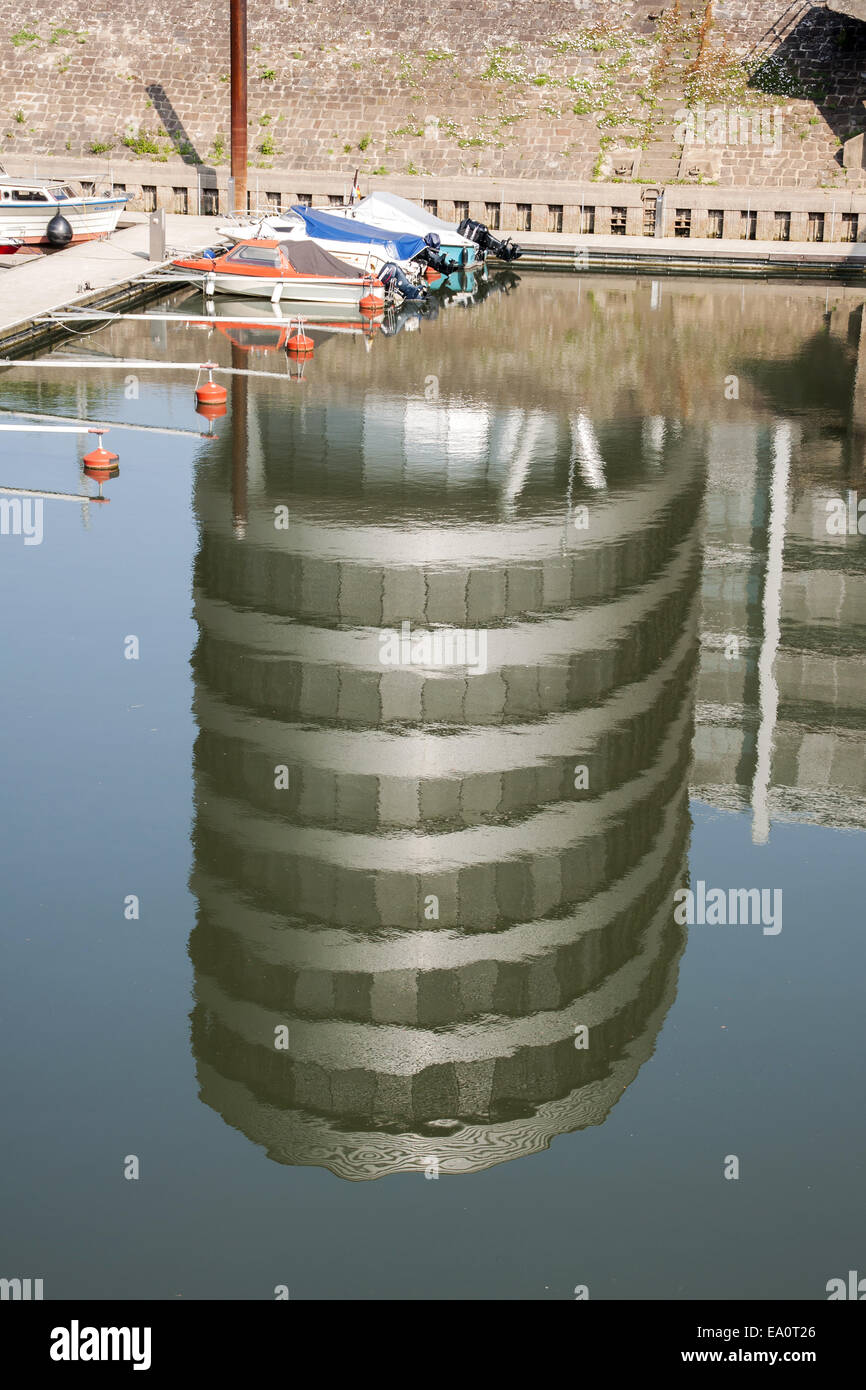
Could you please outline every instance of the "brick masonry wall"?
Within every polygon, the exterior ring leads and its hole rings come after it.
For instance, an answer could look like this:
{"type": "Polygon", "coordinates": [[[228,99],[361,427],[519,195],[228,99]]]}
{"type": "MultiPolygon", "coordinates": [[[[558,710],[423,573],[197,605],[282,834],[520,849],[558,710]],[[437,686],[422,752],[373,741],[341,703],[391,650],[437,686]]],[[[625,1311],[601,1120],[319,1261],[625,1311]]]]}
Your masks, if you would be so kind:
{"type": "MultiPolygon", "coordinates": [[[[445,178],[597,180],[609,173],[602,161],[612,147],[641,151],[636,176],[668,183],[679,171],[675,116],[684,99],[684,75],[697,54],[703,5],[680,5],[681,24],[664,64],[657,17],[663,6],[639,0],[615,9],[589,0],[434,0],[396,19],[371,0],[249,0],[250,182],[301,168],[335,176],[342,187],[356,167],[380,178],[445,178]]],[[[137,160],[142,184],[152,181],[146,169],[179,161],[227,172],[229,118],[228,5],[175,0],[140,6],[133,12],[92,0],[32,0],[26,8],[0,0],[0,61],[5,99],[0,106],[0,139],[6,159],[68,158],[71,167],[82,158],[137,160]]],[[[866,26],[819,6],[774,0],[726,0],[715,5],[708,52],[723,67],[723,42],[731,60],[774,54],[778,71],[736,103],[752,115],[777,113],[771,146],[735,134],[706,178],[723,186],[863,188],[864,171],[841,168],[840,139],[866,125],[866,26]]],[[[717,86],[726,112],[732,107],[731,83],[717,86]]]]}

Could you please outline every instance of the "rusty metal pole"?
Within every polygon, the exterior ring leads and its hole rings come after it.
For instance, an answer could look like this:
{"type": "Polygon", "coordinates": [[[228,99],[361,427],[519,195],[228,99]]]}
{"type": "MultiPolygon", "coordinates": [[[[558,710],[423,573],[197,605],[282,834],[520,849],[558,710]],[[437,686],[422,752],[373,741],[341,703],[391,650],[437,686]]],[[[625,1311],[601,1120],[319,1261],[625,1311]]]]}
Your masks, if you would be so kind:
{"type": "Polygon", "coordinates": [[[231,111],[231,174],[234,190],[234,211],[246,212],[247,208],[247,0],[230,0],[230,40],[231,76],[230,89],[231,111]]]}

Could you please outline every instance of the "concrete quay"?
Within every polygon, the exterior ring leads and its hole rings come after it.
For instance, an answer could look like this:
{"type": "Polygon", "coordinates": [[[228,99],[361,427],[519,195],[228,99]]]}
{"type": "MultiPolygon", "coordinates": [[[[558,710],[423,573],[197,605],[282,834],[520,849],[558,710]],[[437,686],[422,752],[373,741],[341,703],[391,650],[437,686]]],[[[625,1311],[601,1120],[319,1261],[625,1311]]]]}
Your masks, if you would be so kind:
{"type": "Polygon", "coordinates": [[[90,306],[117,309],[138,303],[163,291],[161,285],[148,282],[146,277],[167,266],[174,257],[204,249],[216,239],[216,218],[170,215],[166,216],[166,262],[151,262],[148,258],[149,231],[146,216],[131,214],[125,220],[131,223],[103,240],[80,243],[58,253],[29,257],[16,264],[18,257],[10,257],[0,276],[0,356],[11,356],[45,342],[61,331],[54,325],[38,322],[42,316],[65,308],[90,306]]]}
{"type": "Polygon", "coordinates": [[[560,233],[510,232],[525,252],[515,266],[518,271],[537,267],[603,270],[622,269],[667,272],[688,272],[701,274],[842,275],[862,276],[866,270],[866,243],[847,243],[786,242],[669,236],[571,235],[560,233]]]}

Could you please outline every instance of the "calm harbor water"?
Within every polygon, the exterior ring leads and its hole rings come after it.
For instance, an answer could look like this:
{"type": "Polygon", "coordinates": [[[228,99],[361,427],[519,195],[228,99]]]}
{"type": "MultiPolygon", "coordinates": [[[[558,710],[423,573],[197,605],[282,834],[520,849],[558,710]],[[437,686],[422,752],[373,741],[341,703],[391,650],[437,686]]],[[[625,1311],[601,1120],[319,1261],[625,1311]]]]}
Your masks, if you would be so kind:
{"type": "MultiPolygon", "coordinates": [[[[220,302],[214,327],[128,320],[56,345],[54,368],[25,363],[2,374],[2,410],[162,427],[186,433],[112,430],[121,473],[104,487],[109,504],[44,500],[40,535],[0,534],[3,770],[3,1210],[0,1275],[44,1278],[45,1298],[272,1298],[279,1284],[295,1299],[571,1299],[582,1284],[593,1298],[825,1298],[827,1281],[863,1264],[863,852],[866,827],[866,538],[855,529],[866,447],[866,292],[850,287],[528,274],[498,277],[423,320],[315,323],[316,355],[302,367],[286,362],[284,329],[243,325],[271,307],[220,302]],[[675,893],[766,889],[779,910],[743,923],[680,922],[675,893]],[[169,364],[208,360],[272,375],[228,376],[228,413],[210,424],[194,412],[194,376],[169,364]],[[436,631],[453,645],[448,665],[423,644],[436,631]],[[125,358],[166,363],[157,370],[110,367],[125,358]]],[[[94,495],[77,435],[5,434],[0,486],[94,495]]],[[[201,307],[175,296],[152,312],[201,307]]]]}

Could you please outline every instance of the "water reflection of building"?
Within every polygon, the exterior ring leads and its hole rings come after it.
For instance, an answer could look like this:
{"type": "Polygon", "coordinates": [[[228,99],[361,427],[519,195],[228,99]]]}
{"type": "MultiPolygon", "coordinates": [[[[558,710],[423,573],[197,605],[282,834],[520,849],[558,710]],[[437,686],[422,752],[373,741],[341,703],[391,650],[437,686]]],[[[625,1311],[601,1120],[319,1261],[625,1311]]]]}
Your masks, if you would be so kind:
{"type": "Polygon", "coordinates": [[[757,366],[770,405],[791,417],[711,426],[708,432],[708,505],[702,612],[702,641],[693,778],[694,793],[710,803],[732,810],[750,808],[755,842],[767,841],[772,820],[797,820],[833,826],[866,829],[866,753],[862,739],[863,665],[866,611],[866,566],[860,534],[834,535],[828,527],[828,498],[848,499],[849,488],[864,493],[859,451],[863,365],[862,310],[852,316],[859,349],[853,372],[847,367],[837,342],[809,339],[790,360],[757,366]],[[832,387],[816,398],[809,413],[796,410],[804,393],[827,378],[827,362],[834,366],[832,387]],[[736,639],[740,654],[731,659],[730,638],[736,639]]]}
{"type": "Polygon", "coordinates": [[[549,278],[525,305],[483,306],[496,355],[479,354],[465,314],[448,323],[448,345],[427,330],[353,361],[346,353],[316,356],[313,389],[289,403],[257,388],[235,413],[234,448],[199,476],[196,499],[202,537],[197,569],[196,893],[194,1044],[203,1099],[281,1162],[322,1164],[352,1179],[421,1166],[432,1153],[447,1171],[471,1170],[543,1146],[554,1135],[602,1120],[649,1054],[673,993],[680,942],[668,920],[671,890],[683,882],[688,830],[686,796],[694,682],[698,693],[692,791],[717,805],[752,810],[756,841],[782,816],[863,826],[865,760],[857,739],[863,611],[861,541],[827,536],[825,498],[861,482],[863,356],[860,301],[840,289],[831,312],[816,288],[764,286],[760,297],[740,286],[586,282],[577,306],[549,278]],[[489,672],[469,678],[380,667],[376,634],[402,620],[489,630],[489,672]],[[589,503],[593,525],[576,538],[565,511],[589,503]],[[590,1023],[596,1051],[573,1048],[577,1023],[590,1023]],[[805,389],[830,375],[837,387],[799,405],[805,389]],[[740,398],[730,403],[721,391],[728,371],[739,373],[740,398]],[[290,1053],[273,1049],[274,1027],[290,1027],[290,1053]],[[575,764],[589,766],[590,790],[574,792],[575,764]],[[273,508],[290,505],[289,532],[275,530],[273,508]],[[439,922],[424,919],[428,894],[440,898],[439,922]],[[274,789],[274,767],[289,767],[289,790],[274,789]],[[724,655],[730,635],[741,643],[737,662],[724,655]]]}
{"type": "Polygon", "coordinates": [[[321,1164],[350,1179],[422,1167],[433,1154],[444,1172],[470,1171],[544,1147],[557,1134],[602,1121],[650,1053],[674,991],[683,932],[672,922],[671,896],[685,875],[703,492],[703,453],[685,432],[638,419],[595,428],[586,418],[404,401],[368,386],[363,403],[260,409],[247,424],[251,478],[241,541],[228,455],[199,476],[195,500],[202,533],[197,565],[195,890],[200,913],[190,946],[196,974],[193,1038],[202,1098],[280,1162],[321,1164]],[[408,619],[416,627],[483,629],[489,635],[486,673],[383,667],[378,634],[408,619]],[[289,530],[274,527],[274,507],[290,505],[289,530]],[[591,507],[588,533],[572,525],[579,506],[591,507]],[[589,1048],[575,1048],[575,1028],[589,1025],[589,1048]],[[289,1050],[274,1047],[279,1026],[289,1027],[289,1050]],[[288,768],[288,790],[275,787],[275,770],[288,768]]]}

